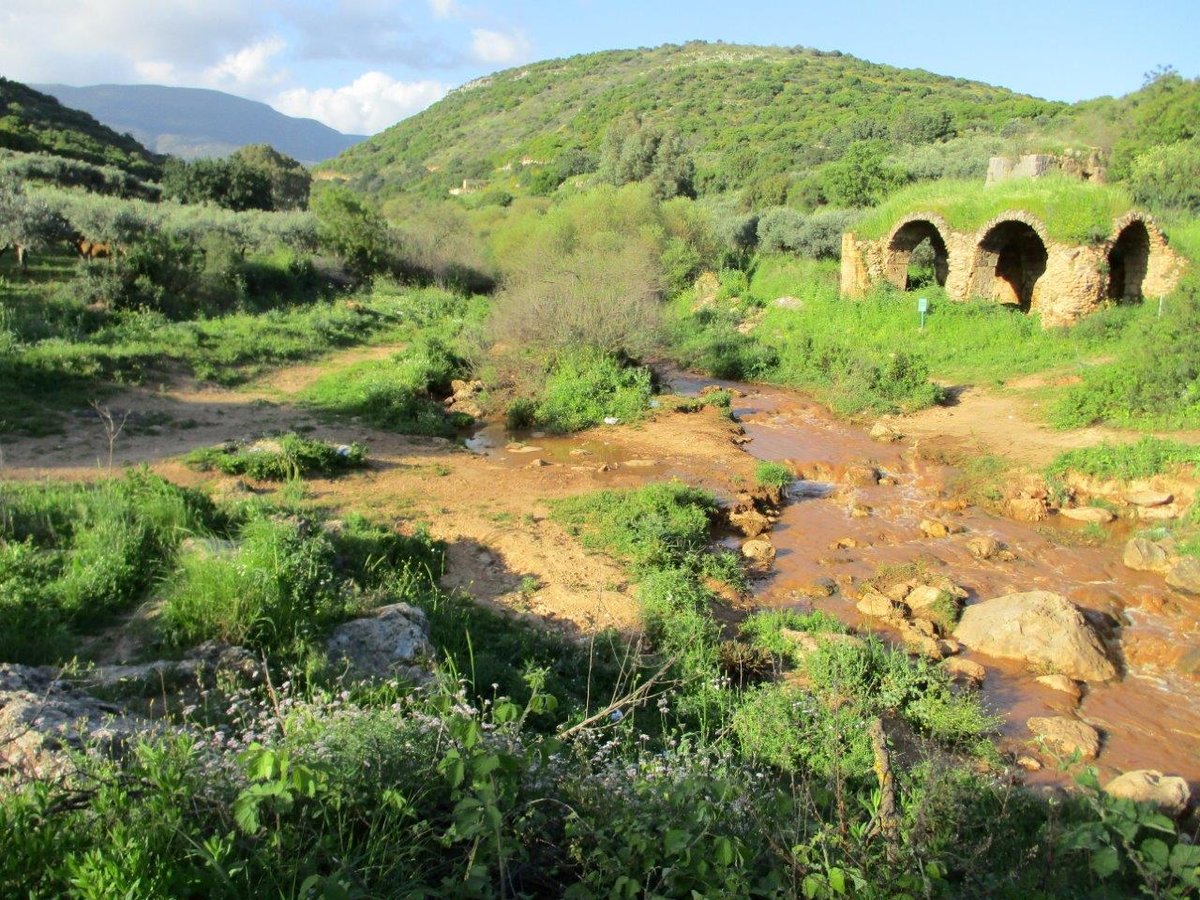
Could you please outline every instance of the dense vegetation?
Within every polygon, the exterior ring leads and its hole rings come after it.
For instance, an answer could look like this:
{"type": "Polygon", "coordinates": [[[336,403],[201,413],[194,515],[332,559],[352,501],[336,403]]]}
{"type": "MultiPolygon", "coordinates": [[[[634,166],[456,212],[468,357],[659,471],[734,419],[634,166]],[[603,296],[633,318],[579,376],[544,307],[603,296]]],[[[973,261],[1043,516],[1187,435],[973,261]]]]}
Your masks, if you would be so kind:
{"type": "Polygon", "coordinates": [[[820,181],[807,181],[808,172],[839,159],[850,147],[867,142],[859,152],[874,153],[874,140],[886,149],[931,144],[978,131],[996,135],[1006,128],[1016,132],[1064,113],[1066,107],[973,82],[871,64],[846,55],[809,50],[695,43],[636,51],[613,51],[544,62],[498,73],[459,89],[438,104],[349,150],[328,166],[356,176],[364,190],[384,196],[415,189],[437,198],[466,179],[485,179],[510,191],[542,193],[580,172],[597,168],[610,127],[631,114],[680,137],[695,159],[695,187],[706,195],[760,184],[766,190],[814,197],[823,189],[820,181]]]}

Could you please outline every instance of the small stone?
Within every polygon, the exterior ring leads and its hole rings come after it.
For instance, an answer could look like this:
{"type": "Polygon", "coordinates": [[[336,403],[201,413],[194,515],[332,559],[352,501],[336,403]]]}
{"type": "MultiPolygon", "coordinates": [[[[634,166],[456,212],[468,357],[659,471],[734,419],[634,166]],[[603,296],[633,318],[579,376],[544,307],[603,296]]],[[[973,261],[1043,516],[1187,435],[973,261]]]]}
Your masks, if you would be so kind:
{"type": "Polygon", "coordinates": [[[527,468],[541,468],[550,466],[552,464],[541,458],[535,458],[527,464],[527,468]]]}
{"type": "Polygon", "coordinates": [[[631,468],[649,468],[658,464],[656,460],[640,459],[633,459],[625,461],[624,466],[631,468]]]}
{"type": "Polygon", "coordinates": [[[981,686],[986,678],[986,669],[980,664],[974,661],[954,656],[944,660],[941,664],[942,668],[949,673],[956,682],[969,684],[975,687],[981,686]]]}
{"type": "Polygon", "coordinates": [[[836,550],[847,549],[855,549],[859,546],[859,542],[855,539],[850,537],[844,537],[839,539],[830,545],[830,549],[836,550]]]}
{"type": "Polygon", "coordinates": [[[1132,505],[1140,507],[1153,507],[1164,506],[1173,502],[1174,498],[1172,494],[1164,492],[1149,490],[1131,492],[1125,496],[1126,501],[1132,505]]]}
{"type": "Polygon", "coordinates": [[[903,440],[904,435],[899,430],[893,426],[880,420],[874,423],[869,432],[869,437],[873,440],[883,443],[894,443],[903,440]]]}
{"type": "Polygon", "coordinates": [[[1016,764],[1021,768],[1027,771],[1033,772],[1040,771],[1043,767],[1042,763],[1034,757],[1027,755],[1021,755],[1016,760],[1016,764]]]}
{"type": "Polygon", "coordinates": [[[952,657],[962,652],[962,645],[952,638],[939,638],[938,641],[940,651],[944,657],[952,657]]]}
{"type": "Polygon", "coordinates": [[[849,511],[852,518],[864,518],[869,517],[872,513],[872,508],[866,505],[854,504],[849,511]]]}
{"type": "Polygon", "coordinates": [[[849,484],[860,487],[877,485],[880,481],[880,472],[875,466],[861,464],[848,466],[843,476],[843,481],[849,484]]]}
{"type": "Polygon", "coordinates": [[[1043,740],[1050,750],[1063,756],[1069,756],[1078,751],[1084,760],[1096,759],[1100,750],[1100,734],[1096,729],[1074,718],[1060,717],[1035,717],[1028,719],[1026,725],[1034,736],[1043,740]]]}
{"type": "Polygon", "coordinates": [[[1099,524],[1107,524],[1115,520],[1115,515],[1109,510],[1099,507],[1084,506],[1060,509],[1060,515],[1071,520],[1099,524]]]}
{"type": "Polygon", "coordinates": [[[1018,497],[1009,500],[1007,504],[1008,514],[1017,521],[1032,522],[1038,522],[1047,518],[1049,511],[1044,498],[1018,497]]]}
{"type": "Polygon", "coordinates": [[[1185,811],[1191,798],[1191,792],[1187,783],[1183,778],[1175,776],[1165,776],[1157,770],[1135,770],[1124,774],[1110,781],[1103,790],[1111,796],[1154,805],[1167,815],[1177,817],[1185,811]]]}
{"type": "Polygon", "coordinates": [[[614,426],[619,425],[621,420],[617,417],[609,416],[603,419],[603,424],[610,426],[614,426]]]}
{"type": "Polygon", "coordinates": [[[776,550],[770,541],[760,538],[755,538],[744,543],[741,548],[743,556],[755,562],[762,563],[769,563],[775,558],[776,550]]]}
{"type": "Polygon", "coordinates": [[[904,606],[893,601],[879,592],[872,590],[866,590],[857,603],[856,608],[866,616],[879,619],[902,619],[906,611],[904,606]]]}
{"type": "Polygon", "coordinates": [[[954,598],[950,593],[932,585],[922,585],[913,589],[904,600],[914,612],[948,604],[954,604],[954,598]]]}
{"type": "Polygon", "coordinates": [[[948,536],[950,531],[946,524],[937,520],[926,519],[921,521],[919,526],[920,530],[924,536],[932,538],[940,538],[948,536]]]}
{"type": "Polygon", "coordinates": [[[998,540],[988,535],[975,535],[968,540],[966,546],[973,557],[980,560],[987,560],[997,556],[1003,547],[998,540]]]}
{"type": "Polygon", "coordinates": [[[1148,521],[1161,521],[1173,519],[1179,517],[1179,511],[1173,506],[1148,507],[1137,507],[1137,516],[1139,520],[1148,521]]]}
{"type": "Polygon", "coordinates": [[[1053,690],[1068,694],[1075,701],[1080,700],[1082,693],[1077,683],[1066,676],[1058,673],[1036,677],[1037,682],[1053,690]]]}

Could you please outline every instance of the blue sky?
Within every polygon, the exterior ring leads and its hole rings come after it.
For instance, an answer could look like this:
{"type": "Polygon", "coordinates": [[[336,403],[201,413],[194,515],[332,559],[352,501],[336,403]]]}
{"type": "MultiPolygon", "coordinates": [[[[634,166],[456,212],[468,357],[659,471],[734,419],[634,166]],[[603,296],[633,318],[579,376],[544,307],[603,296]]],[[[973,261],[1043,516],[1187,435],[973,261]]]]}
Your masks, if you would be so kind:
{"type": "Polygon", "coordinates": [[[1136,90],[1147,71],[1170,64],[1189,77],[1200,75],[1200,0],[1028,0],[888,2],[748,0],[715,2],[663,0],[335,0],[261,0],[74,0],[68,5],[37,0],[6,0],[0,10],[0,74],[23,81],[77,84],[146,82],[217,88],[270,103],[288,114],[314,117],[344,131],[375,132],[437,100],[450,88],[491,71],[535,60],[605,49],[628,48],[697,39],[762,44],[799,45],[846,52],[871,61],[980,80],[1053,99],[1072,100],[1136,90]]]}

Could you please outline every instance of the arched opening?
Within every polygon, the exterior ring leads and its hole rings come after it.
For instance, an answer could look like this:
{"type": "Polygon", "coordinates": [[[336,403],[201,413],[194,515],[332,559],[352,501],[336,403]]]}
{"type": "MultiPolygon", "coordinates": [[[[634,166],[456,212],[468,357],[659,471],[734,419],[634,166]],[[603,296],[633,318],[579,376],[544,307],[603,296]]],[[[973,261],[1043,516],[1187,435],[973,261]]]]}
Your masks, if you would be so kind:
{"type": "Polygon", "coordinates": [[[932,284],[944,287],[949,271],[949,262],[946,244],[934,223],[924,220],[915,220],[906,223],[895,232],[888,246],[887,279],[902,290],[912,290],[932,284]]]}
{"type": "Polygon", "coordinates": [[[1134,302],[1143,299],[1142,286],[1148,270],[1150,250],[1150,236],[1146,225],[1140,220],[1129,224],[1121,231],[1108,254],[1109,275],[1107,297],[1120,302],[1134,302]]]}
{"type": "Polygon", "coordinates": [[[1025,222],[1010,220],[998,224],[989,230],[979,245],[976,269],[976,286],[979,293],[1028,312],[1031,308],[1036,284],[1046,269],[1048,256],[1045,245],[1035,230],[1025,222]]]}

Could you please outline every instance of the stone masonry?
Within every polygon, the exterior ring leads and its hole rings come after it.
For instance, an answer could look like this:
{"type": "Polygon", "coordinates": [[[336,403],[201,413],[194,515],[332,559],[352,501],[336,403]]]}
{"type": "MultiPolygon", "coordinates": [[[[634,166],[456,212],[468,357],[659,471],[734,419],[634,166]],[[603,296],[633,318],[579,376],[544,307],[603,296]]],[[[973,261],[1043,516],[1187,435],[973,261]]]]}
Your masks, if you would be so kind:
{"type": "Polygon", "coordinates": [[[913,250],[928,240],[933,252],[935,278],[953,300],[982,297],[1040,314],[1043,327],[1069,325],[1109,301],[1123,302],[1162,297],[1173,290],[1183,272],[1186,260],[1169,247],[1165,236],[1149,216],[1133,211],[1115,221],[1109,238],[1095,245],[1068,245],[1051,240],[1043,224],[1028,212],[1016,210],[1001,214],[974,233],[956,231],[936,213],[916,213],[905,216],[881,240],[862,240],[852,233],[843,234],[841,261],[841,294],[848,297],[862,297],[872,285],[885,280],[903,290],[908,288],[908,266],[913,250]]]}

